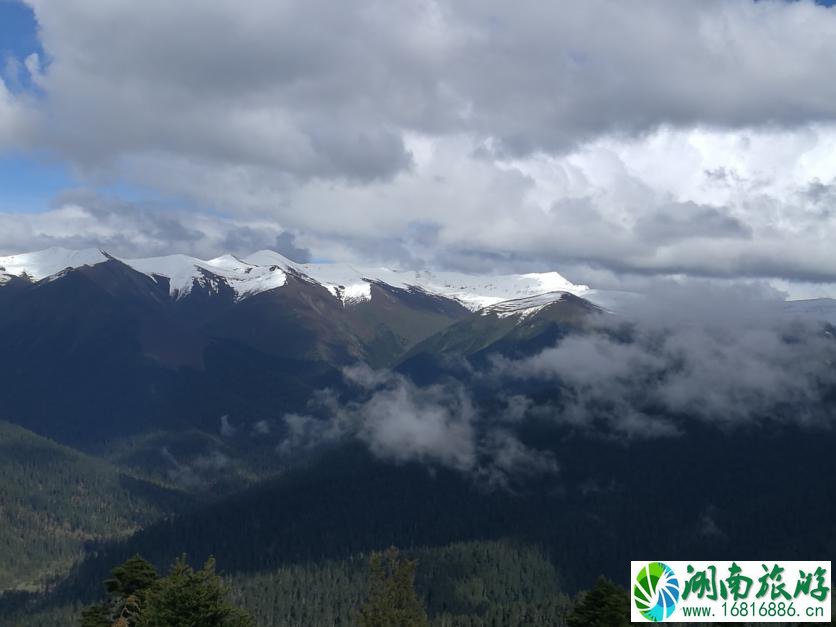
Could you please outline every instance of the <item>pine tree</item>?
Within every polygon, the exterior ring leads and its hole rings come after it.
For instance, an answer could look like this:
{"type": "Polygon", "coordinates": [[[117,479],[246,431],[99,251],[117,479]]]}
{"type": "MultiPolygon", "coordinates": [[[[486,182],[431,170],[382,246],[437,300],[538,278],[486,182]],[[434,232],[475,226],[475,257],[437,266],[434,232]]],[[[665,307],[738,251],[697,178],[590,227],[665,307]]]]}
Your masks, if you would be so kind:
{"type": "Polygon", "coordinates": [[[200,571],[194,571],[183,555],[172,566],[167,576],[148,591],[146,604],[143,609],[140,623],[141,627],[249,627],[254,624],[250,615],[229,603],[229,590],[215,572],[215,559],[210,557],[200,571]]]}
{"type": "Polygon", "coordinates": [[[369,559],[368,590],[366,599],[356,614],[356,622],[362,627],[423,627],[428,625],[426,612],[418,597],[414,587],[415,574],[417,562],[413,560],[402,559],[396,547],[391,547],[383,553],[374,552],[369,559]]]}
{"type": "Polygon", "coordinates": [[[87,607],[82,611],[80,621],[80,627],[110,627],[112,624],[110,606],[106,603],[101,603],[87,607]]]}
{"type": "Polygon", "coordinates": [[[591,591],[580,594],[575,607],[568,617],[567,621],[568,627],[626,627],[630,624],[629,611],[629,598],[627,592],[608,579],[602,576],[591,591]]]}
{"type": "Polygon", "coordinates": [[[228,599],[229,591],[215,572],[215,561],[210,557],[201,570],[195,571],[188,565],[184,556],[175,561],[166,577],[161,579],[151,565],[136,555],[112,570],[111,577],[104,582],[108,595],[108,602],[91,606],[82,611],[80,627],[251,627],[254,623],[249,615],[231,604],[228,599]]]}
{"type": "Polygon", "coordinates": [[[113,627],[131,627],[141,625],[141,605],[138,596],[132,594],[126,598],[123,604],[116,620],[113,624],[113,627]]]}
{"type": "Polygon", "coordinates": [[[80,627],[110,627],[115,624],[121,627],[136,627],[139,623],[141,611],[148,590],[154,586],[159,577],[152,565],[138,555],[135,555],[111,571],[111,576],[104,583],[108,598],[106,602],[88,607],[81,614],[80,627]]]}
{"type": "Polygon", "coordinates": [[[111,577],[103,583],[109,596],[125,599],[134,595],[140,605],[144,602],[146,593],[160,577],[151,564],[137,554],[112,570],[111,577]]]}

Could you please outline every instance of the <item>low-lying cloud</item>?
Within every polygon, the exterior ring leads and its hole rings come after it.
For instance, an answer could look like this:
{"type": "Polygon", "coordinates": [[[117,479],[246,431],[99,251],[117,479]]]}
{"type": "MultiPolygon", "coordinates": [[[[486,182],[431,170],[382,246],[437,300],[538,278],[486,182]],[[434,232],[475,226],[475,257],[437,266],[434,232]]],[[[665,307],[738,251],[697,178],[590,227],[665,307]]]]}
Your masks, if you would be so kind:
{"type": "Polygon", "coordinates": [[[284,415],[285,436],[278,449],[283,455],[349,439],[364,443],[376,457],[396,463],[416,462],[451,468],[493,484],[508,485],[520,478],[557,472],[560,454],[532,448],[522,434],[526,425],[552,426],[555,433],[630,442],[637,439],[685,437],[693,427],[716,429],[719,437],[737,437],[746,430],[777,427],[828,428],[836,416],[836,340],[831,326],[811,318],[789,316],[778,294],[758,285],[739,285],[732,290],[693,280],[684,284],[659,284],[620,314],[602,314],[588,331],[567,336],[556,345],[524,358],[495,357],[484,367],[462,370],[459,379],[422,387],[403,376],[362,366],[344,369],[344,378],[351,390],[348,401],[328,389],[317,394],[310,404],[310,413],[284,415]]]}
{"type": "Polygon", "coordinates": [[[163,467],[166,473],[166,478],[173,484],[186,489],[195,490],[207,490],[222,477],[234,474],[230,469],[231,461],[227,455],[217,450],[212,450],[192,456],[183,456],[179,460],[166,445],[159,450],[164,463],[163,467]]]}
{"type": "Polygon", "coordinates": [[[765,423],[828,424],[836,414],[830,402],[836,386],[836,342],[831,329],[814,319],[790,317],[772,293],[752,286],[726,290],[710,284],[690,282],[682,286],[659,286],[633,305],[627,316],[608,316],[595,332],[572,336],[534,356],[521,360],[497,359],[492,375],[501,379],[553,382],[560,391],[560,400],[552,409],[555,420],[592,431],[604,428],[617,434],[639,437],[679,434],[686,419],[697,419],[726,428],[765,423]]]}
{"type": "Polygon", "coordinates": [[[360,389],[362,400],[342,403],[331,393],[322,392],[311,405],[318,415],[289,414],[284,417],[287,435],[278,450],[284,454],[350,438],[362,441],[377,458],[397,463],[416,462],[446,467],[470,474],[487,483],[505,485],[519,475],[554,473],[559,469],[552,455],[528,448],[515,436],[511,427],[517,418],[514,400],[508,403],[508,410],[488,416],[478,409],[464,385],[457,382],[420,388],[402,376],[372,371],[364,366],[346,369],[345,378],[360,389]]]}

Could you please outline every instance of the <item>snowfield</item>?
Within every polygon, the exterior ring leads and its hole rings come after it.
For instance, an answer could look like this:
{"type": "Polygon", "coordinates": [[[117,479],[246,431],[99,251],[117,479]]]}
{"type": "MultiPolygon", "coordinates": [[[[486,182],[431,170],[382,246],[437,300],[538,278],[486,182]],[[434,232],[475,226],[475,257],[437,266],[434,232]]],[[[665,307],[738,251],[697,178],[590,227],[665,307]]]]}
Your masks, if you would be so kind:
{"type": "Polygon", "coordinates": [[[50,248],[43,251],[0,257],[0,271],[15,276],[27,275],[34,280],[40,280],[56,274],[66,269],[98,264],[107,260],[107,256],[97,249],[71,250],[60,248],[50,248]]]}

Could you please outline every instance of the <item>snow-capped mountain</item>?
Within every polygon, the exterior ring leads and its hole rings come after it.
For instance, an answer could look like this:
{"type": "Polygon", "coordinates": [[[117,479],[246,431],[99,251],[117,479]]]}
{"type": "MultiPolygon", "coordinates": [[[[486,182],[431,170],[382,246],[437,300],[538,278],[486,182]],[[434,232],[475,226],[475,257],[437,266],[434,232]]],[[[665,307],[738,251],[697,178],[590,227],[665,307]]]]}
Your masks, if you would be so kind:
{"type": "Polygon", "coordinates": [[[509,355],[518,356],[536,353],[555,344],[565,334],[584,330],[588,324],[605,310],[592,303],[569,292],[551,292],[541,295],[505,301],[484,308],[456,322],[414,345],[400,361],[400,367],[425,379],[428,373],[444,373],[447,357],[465,356],[478,360],[495,355],[509,355]]]}
{"type": "MultiPolygon", "coordinates": [[[[300,264],[267,250],[243,258],[227,255],[208,260],[179,255],[142,259],[118,259],[100,250],[49,250],[0,258],[0,407],[46,435],[69,441],[87,441],[91,432],[103,438],[129,428],[152,429],[172,424],[213,426],[221,413],[242,412],[261,420],[286,412],[304,412],[312,394],[341,385],[343,367],[363,361],[375,367],[395,367],[430,382],[463,360],[489,361],[496,356],[526,356],[554,345],[569,333],[586,332],[603,309],[582,296],[602,294],[572,283],[557,273],[499,276],[425,272],[400,272],[385,268],[365,268],[342,264],[300,264]]],[[[833,312],[832,301],[810,301],[786,307],[821,318],[833,312]]]]}
{"type": "Polygon", "coordinates": [[[129,429],[161,428],[169,424],[214,425],[220,412],[242,412],[265,419],[289,411],[304,411],[312,393],[342,384],[342,367],[362,361],[375,367],[395,366],[417,344],[438,337],[424,348],[445,354],[447,338],[465,351],[488,348],[497,341],[548,341],[594,306],[571,294],[586,294],[589,288],[572,283],[557,273],[496,276],[359,267],[342,263],[300,264],[272,251],[259,251],[243,258],[227,254],[207,261],[184,255],[123,260],[100,250],[52,249],[0,258],[0,406],[40,432],[68,441],[88,441],[90,432],[103,437],[129,429]]]}
{"type": "MultiPolygon", "coordinates": [[[[273,251],[263,250],[243,258],[227,255],[204,261],[184,254],[138,259],[119,259],[122,263],[158,281],[166,281],[171,297],[184,298],[196,285],[214,292],[228,286],[239,299],[285,286],[289,274],[324,287],[343,303],[371,299],[371,284],[378,283],[401,289],[422,291],[454,300],[473,311],[511,299],[526,298],[560,290],[581,296],[589,292],[588,286],[574,284],[556,272],[509,275],[470,275],[462,273],[421,271],[400,271],[382,267],[359,267],[343,263],[299,264],[273,251]]],[[[75,251],[59,248],[51,248],[43,251],[0,257],[0,282],[8,282],[13,275],[37,281],[54,276],[69,268],[98,265],[116,257],[95,249],[75,251]]]]}
{"type": "Polygon", "coordinates": [[[73,268],[101,263],[108,259],[107,255],[96,249],[72,250],[61,248],[51,248],[40,251],[0,257],[0,274],[5,275],[7,281],[10,276],[25,277],[37,281],[59,273],[68,268],[73,268]]]}
{"type": "Polygon", "coordinates": [[[572,294],[566,291],[554,291],[523,298],[507,300],[483,308],[478,312],[484,316],[494,315],[500,318],[516,317],[517,319],[522,320],[541,311],[546,307],[566,298],[567,294],[572,294]]]}

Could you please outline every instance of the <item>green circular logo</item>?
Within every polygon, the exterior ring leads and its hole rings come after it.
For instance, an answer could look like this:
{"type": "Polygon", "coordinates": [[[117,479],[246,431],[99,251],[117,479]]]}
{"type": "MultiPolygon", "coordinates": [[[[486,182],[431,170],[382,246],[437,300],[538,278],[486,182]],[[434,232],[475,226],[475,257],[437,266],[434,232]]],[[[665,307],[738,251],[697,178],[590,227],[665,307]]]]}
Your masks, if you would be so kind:
{"type": "Polygon", "coordinates": [[[679,582],[673,570],[666,564],[659,562],[651,562],[639,571],[636,578],[633,593],[633,600],[636,607],[645,619],[652,622],[662,622],[672,615],[680,598],[679,582]]]}

